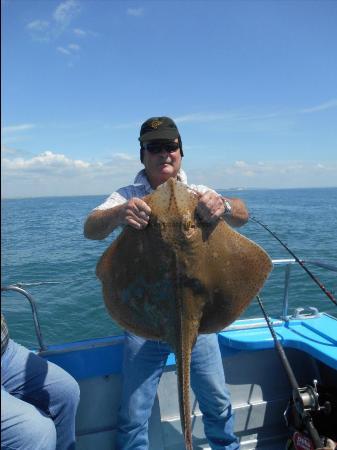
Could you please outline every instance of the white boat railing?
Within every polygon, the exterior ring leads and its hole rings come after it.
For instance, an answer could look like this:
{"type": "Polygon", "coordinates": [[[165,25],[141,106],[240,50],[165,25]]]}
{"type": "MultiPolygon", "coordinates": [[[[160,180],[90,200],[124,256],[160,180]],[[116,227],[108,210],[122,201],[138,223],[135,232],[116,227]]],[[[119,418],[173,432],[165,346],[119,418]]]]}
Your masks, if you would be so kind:
{"type": "MultiPolygon", "coordinates": [[[[286,258],[282,259],[274,259],[272,260],[274,267],[279,266],[285,267],[284,293],[283,296],[283,304],[281,318],[282,320],[287,321],[289,320],[288,312],[289,300],[289,292],[290,276],[291,266],[299,263],[293,258],[286,258]]],[[[309,265],[307,264],[313,265],[317,267],[323,268],[326,270],[337,272],[337,265],[329,263],[325,263],[324,261],[307,259],[308,260],[300,260],[302,264],[309,265]]],[[[297,318],[303,310],[303,308],[297,308],[293,317],[297,318]]],[[[317,314],[318,312],[316,308],[310,308],[313,315],[317,314]]]]}
{"type": "Polygon", "coordinates": [[[14,285],[8,285],[10,286],[1,287],[1,292],[10,291],[14,291],[19,293],[26,297],[29,302],[31,307],[35,331],[38,341],[40,349],[40,352],[45,350],[48,348],[47,347],[44,343],[42,335],[38,313],[35,301],[31,294],[25,290],[18,286],[14,285]]]}

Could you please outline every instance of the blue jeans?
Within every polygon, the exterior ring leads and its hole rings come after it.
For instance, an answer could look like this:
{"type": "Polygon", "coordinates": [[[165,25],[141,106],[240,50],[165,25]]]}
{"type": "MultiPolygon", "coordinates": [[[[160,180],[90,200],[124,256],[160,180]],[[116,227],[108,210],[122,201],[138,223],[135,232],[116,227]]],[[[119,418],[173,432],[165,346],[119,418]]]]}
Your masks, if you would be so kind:
{"type": "Polygon", "coordinates": [[[71,450],[75,448],[75,417],[79,399],[79,388],[77,382],[66,372],[56,365],[46,361],[10,339],[8,345],[1,359],[2,376],[1,381],[1,431],[2,439],[1,450],[71,450]]]}
{"type": "MultiPolygon", "coordinates": [[[[171,348],[164,342],[147,340],[126,332],[123,368],[124,377],[123,382],[121,405],[119,412],[116,442],[116,450],[147,450],[149,445],[148,438],[148,423],[160,378],[163,372],[171,348]]],[[[213,450],[239,450],[239,444],[233,430],[233,417],[229,393],[226,387],[221,355],[216,334],[199,335],[192,352],[191,369],[191,385],[198,401],[200,409],[203,414],[203,419],[206,436],[210,445],[213,450]]]]}

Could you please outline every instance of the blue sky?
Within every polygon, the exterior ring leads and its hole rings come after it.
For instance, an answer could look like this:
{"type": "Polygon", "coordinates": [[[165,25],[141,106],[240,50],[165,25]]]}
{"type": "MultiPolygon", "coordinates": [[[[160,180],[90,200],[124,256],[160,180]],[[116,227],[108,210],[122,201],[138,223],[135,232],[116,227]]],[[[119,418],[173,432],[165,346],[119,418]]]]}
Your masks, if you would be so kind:
{"type": "Polygon", "coordinates": [[[175,119],[181,132],[185,154],[183,165],[190,182],[205,184],[214,188],[246,187],[269,188],[337,186],[337,1],[154,1],[86,1],[72,0],[56,1],[2,0],[2,196],[7,197],[58,195],[108,194],[120,186],[130,183],[140,168],[138,138],[140,124],[150,116],[166,115],[175,119]]]}

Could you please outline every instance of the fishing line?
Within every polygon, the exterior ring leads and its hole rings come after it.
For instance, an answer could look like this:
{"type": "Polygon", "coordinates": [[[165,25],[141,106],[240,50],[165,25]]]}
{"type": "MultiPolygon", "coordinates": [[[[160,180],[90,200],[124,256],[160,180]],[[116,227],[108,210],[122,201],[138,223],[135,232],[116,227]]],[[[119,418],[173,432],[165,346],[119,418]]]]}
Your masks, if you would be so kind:
{"type": "Polygon", "coordinates": [[[304,264],[294,253],[293,251],[289,249],[287,245],[272,231],[268,228],[268,226],[264,224],[253,216],[252,215],[249,219],[258,224],[268,231],[282,246],[289,252],[296,261],[306,272],[312,279],[320,288],[334,304],[337,306],[337,301],[333,295],[316,277],[304,264]]]}

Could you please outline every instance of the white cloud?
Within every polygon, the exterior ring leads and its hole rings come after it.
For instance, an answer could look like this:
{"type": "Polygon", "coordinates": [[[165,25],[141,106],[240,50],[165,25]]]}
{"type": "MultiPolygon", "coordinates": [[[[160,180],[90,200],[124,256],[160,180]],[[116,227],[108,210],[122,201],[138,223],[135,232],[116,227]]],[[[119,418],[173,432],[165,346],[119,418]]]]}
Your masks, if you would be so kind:
{"type": "Polygon", "coordinates": [[[23,124],[8,126],[2,128],[2,133],[5,134],[15,133],[29,130],[35,128],[36,125],[34,124],[26,123],[24,124],[23,124]]]}
{"type": "Polygon", "coordinates": [[[280,131],[287,132],[294,124],[298,115],[318,112],[337,108],[337,99],[330,100],[308,108],[288,110],[278,110],[263,112],[246,108],[238,110],[231,110],[219,112],[210,112],[204,113],[200,112],[188,113],[184,115],[175,117],[174,120],[177,124],[202,123],[221,122],[225,125],[230,126],[232,130],[253,131],[257,132],[270,131],[280,131]]]}
{"type": "MultiPolygon", "coordinates": [[[[311,108],[303,109],[284,110],[273,108],[275,110],[265,111],[260,111],[250,108],[243,108],[235,110],[230,110],[218,112],[193,112],[178,116],[173,116],[173,120],[179,125],[198,124],[196,123],[204,124],[220,122],[222,129],[238,132],[255,132],[289,133],[296,124],[297,116],[305,112],[312,112],[335,108],[337,105],[337,100],[331,100],[311,108]]],[[[142,121],[138,123],[122,123],[109,126],[115,129],[123,129],[139,127],[142,121]]]]}
{"type": "MultiPolygon", "coordinates": [[[[258,187],[267,188],[316,187],[333,186],[337,186],[337,162],[278,161],[274,162],[268,161],[260,161],[252,163],[244,161],[237,161],[230,165],[225,165],[221,163],[216,164],[211,168],[204,167],[204,173],[210,173],[213,175],[206,180],[204,176],[198,175],[198,182],[207,184],[212,187],[216,188],[243,187],[254,188],[258,187]]],[[[198,170],[194,168],[194,176],[198,170]]]]}
{"type": "Polygon", "coordinates": [[[79,3],[77,1],[73,0],[66,0],[58,5],[53,14],[53,17],[56,22],[62,25],[67,25],[70,23],[74,16],[75,16],[79,13],[80,9],[79,3]]]}
{"type": "Polygon", "coordinates": [[[293,114],[277,112],[270,112],[262,113],[256,110],[250,110],[246,107],[241,109],[224,111],[220,112],[196,113],[191,113],[184,115],[175,117],[174,119],[177,124],[182,126],[199,123],[212,126],[214,122],[217,126],[218,130],[233,132],[264,133],[264,132],[273,133],[279,133],[286,134],[293,128],[295,119],[293,114]]]}
{"type": "MultiPolygon", "coordinates": [[[[49,18],[49,20],[44,20],[38,19],[33,20],[26,25],[26,29],[34,40],[46,43],[54,42],[60,38],[68,28],[73,19],[80,13],[80,2],[76,0],[65,0],[59,4],[49,18]]],[[[74,28],[74,33],[77,37],[81,36],[82,37],[88,33],[79,28],[74,28]]]]}
{"type": "Polygon", "coordinates": [[[238,160],[231,163],[221,160],[217,161],[213,159],[208,164],[206,160],[198,163],[186,155],[186,161],[184,161],[184,167],[188,175],[189,181],[198,184],[203,184],[215,189],[246,188],[280,188],[313,187],[337,187],[337,161],[302,161],[304,160],[254,161],[238,160]]]}
{"type": "Polygon", "coordinates": [[[91,30],[85,30],[81,28],[75,28],[72,30],[75,37],[81,39],[89,37],[94,37],[94,38],[99,36],[99,33],[96,32],[91,30]]]}
{"type": "Polygon", "coordinates": [[[241,168],[245,168],[247,167],[247,163],[244,161],[235,161],[234,166],[234,167],[241,168]]]}
{"type": "Polygon", "coordinates": [[[71,51],[66,48],[60,46],[56,48],[57,51],[63,54],[70,56],[72,54],[71,51]]]}
{"type": "Polygon", "coordinates": [[[324,102],[318,105],[313,106],[308,108],[305,108],[300,111],[302,113],[310,113],[322,111],[330,109],[337,108],[337,99],[331,99],[331,100],[324,102]]]}
{"type": "Polygon", "coordinates": [[[181,116],[174,118],[176,123],[203,123],[221,121],[265,121],[270,119],[274,119],[283,116],[281,112],[260,113],[256,111],[239,110],[237,111],[229,111],[213,113],[214,112],[202,113],[191,113],[181,116]]]}
{"type": "Polygon", "coordinates": [[[141,8],[128,8],[127,10],[127,14],[135,17],[139,17],[143,15],[144,13],[143,8],[139,7],[141,8]]]}
{"type": "Polygon", "coordinates": [[[5,145],[1,145],[1,153],[2,155],[6,154],[4,155],[8,155],[10,156],[15,154],[16,152],[16,150],[5,145]]]}
{"type": "Polygon", "coordinates": [[[16,171],[29,170],[47,170],[51,171],[69,168],[78,169],[84,169],[89,168],[90,164],[81,160],[72,160],[68,158],[62,154],[57,154],[50,151],[45,151],[39,155],[35,156],[30,159],[26,159],[21,157],[12,159],[3,158],[3,166],[5,170],[16,171]]]}
{"type": "Polygon", "coordinates": [[[9,145],[1,144],[1,152],[2,158],[12,158],[10,159],[22,157],[28,158],[32,157],[32,154],[28,151],[19,149],[12,147],[7,146],[9,145]]]}
{"type": "Polygon", "coordinates": [[[108,194],[122,185],[129,184],[134,177],[136,172],[140,169],[140,161],[136,158],[124,153],[113,153],[108,161],[89,162],[81,159],[73,159],[63,154],[47,151],[35,156],[23,155],[13,149],[3,153],[2,164],[3,197],[21,197],[55,195],[108,194]]]}
{"type": "Polygon", "coordinates": [[[57,42],[59,45],[55,45],[57,53],[68,56],[67,63],[70,68],[74,65],[75,60],[79,58],[79,52],[81,48],[78,44],[73,42],[66,44],[60,40],[64,36],[66,31],[73,32],[73,38],[82,38],[88,36],[96,36],[95,32],[86,31],[81,28],[77,28],[69,29],[72,21],[81,12],[81,3],[77,0],[66,0],[58,4],[58,5],[50,16],[50,20],[41,20],[37,19],[27,24],[26,29],[30,32],[32,39],[42,42],[47,43],[57,42]]]}
{"type": "Polygon", "coordinates": [[[238,116],[236,115],[238,114],[228,113],[192,113],[181,116],[174,118],[174,120],[177,124],[180,123],[191,123],[200,122],[200,123],[217,121],[227,119],[231,119],[238,116]]]}
{"type": "Polygon", "coordinates": [[[49,28],[50,23],[48,22],[50,21],[42,20],[34,20],[26,25],[26,28],[31,31],[38,31],[36,32],[44,31],[49,28]]]}
{"type": "Polygon", "coordinates": [[[119,158],[121,160],[130,161],[134,161],[135,159],[134,157],[127,154],[121,153],[115,153],[114,156],[115,158],[119,158]]]}
{"type": "Polygon", "coordinates": [[[68,48],[74,51],[78,51],[80,50],[80,46],[77,44],[72,43],[68,45],[68,48]]]}
{"type": "Polygon", "coordinates": [[[83,37],[87,36],[87,32],[84,30],[79,28],[75,28],[74,30],[73,28],[73,33],[78,37],[83,37]]]}
{"type": "Polygon", "coordinates": [[[62,46],[59,46],[55,49],[59,52],[65,55],[69,56],[73,56],[77,54],[78,54],[79,50],[80,50],[80,46],[76,44],[70,43],[72,44],[68,44],[66,47],[62,46]]]}

